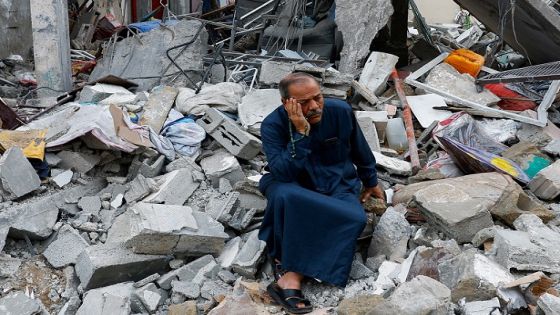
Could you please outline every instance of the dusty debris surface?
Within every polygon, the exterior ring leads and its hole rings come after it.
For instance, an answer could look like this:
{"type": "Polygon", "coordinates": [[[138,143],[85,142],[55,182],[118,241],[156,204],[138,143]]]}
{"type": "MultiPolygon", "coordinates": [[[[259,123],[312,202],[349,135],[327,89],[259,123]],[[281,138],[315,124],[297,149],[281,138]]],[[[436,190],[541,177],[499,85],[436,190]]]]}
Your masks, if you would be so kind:
{"type": "MultiPolygon", "coordinates": [[[[257,187],[267,165],[260,138],[263,119],[281,104],[278,83],[288,74],[299,70],[315,76],[325,96],[346,100],[353,110],[374,156],[387,200],[370,199],[363,203],[369,222],[359,239],[347,287],[340,288],[306,278],[302,292],[311,301],[316,315],[417,314],[560,314],[560,63],[558,57],[560,14],[558,1],[507,1],[496,8],[489,3],[456,0],[464,9],[452,14],[455,24],[428,23],[414,1],[298,1],[201,1],[189,1],[161,1],[159,7],[136,2],[122,7],[115,1],[70,1],[63,7],[58,0],[40,4],[49,8],[41,11],[37,0],[18,9],[17,22],[9,31],[33,32],[33,48],[0,53],[0,314],[112,315],[117,314],[195,315],[200,314],[286,314],[265,292],[274,275],[265,244],[257,235],[268,203],[257,187]],[[542,50],[527,46],[541,29],[538,36],[542,50]],[[52,38],[60,39],[62,45],[51,46],[52,38]],[[46,25],[40,16],[52,14],[46,25]],[[516,34],[505,30],[515,24],[516,34]]],[[[8,13],[11,0],[0,4],[8,13]]]]}

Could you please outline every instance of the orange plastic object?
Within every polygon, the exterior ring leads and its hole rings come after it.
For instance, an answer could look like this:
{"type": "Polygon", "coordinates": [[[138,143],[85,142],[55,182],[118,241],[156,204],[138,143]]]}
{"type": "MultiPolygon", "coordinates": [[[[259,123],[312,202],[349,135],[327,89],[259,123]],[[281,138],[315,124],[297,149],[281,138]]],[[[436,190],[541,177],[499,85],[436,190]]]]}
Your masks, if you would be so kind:
{"type": "Polygon", "coordinates": [[[448,57],[445,60],[445,62],[451,65],[461,73],[467,73],[476,78],[478,75],[485,61],[484,57],[472,51],[467,49],[461,48],[450,53],[448,57]]]}

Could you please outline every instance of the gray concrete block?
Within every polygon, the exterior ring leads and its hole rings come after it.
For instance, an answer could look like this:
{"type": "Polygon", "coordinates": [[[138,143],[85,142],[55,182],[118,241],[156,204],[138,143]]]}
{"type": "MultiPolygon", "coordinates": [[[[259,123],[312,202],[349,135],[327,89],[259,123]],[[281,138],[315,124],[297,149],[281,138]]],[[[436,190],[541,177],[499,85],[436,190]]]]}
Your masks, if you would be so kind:
{"type": "Polygon", "coordinates": [[[231,219],[237,208],[239,203],[238,198],[240,193],[236,192],[226,194],[225,198],[222,196],[218,196],[211,198],[205,207],[205,212],[209,214],[212,218],[224,224],[226,224],[231,219]]]}
{"type": "Polygon", "coordinates": [[[133,291],[132,282],[125,282],[106,287],[100,288],[86,292],[84,296],[83,302],[75,315],[89,315],[93,314],[106,315],[129,315],[131,312],[131,298],[133,291]]]}
{"type": "Polygon", "coordinates": [[[22,260],[17,258],[11,258],[13,257],[6,255],[8,256],[0,256],[0,279],[3,278],[9,278],[15,276],[20,266],[21,266],[22,260]]]}
{"type": "Polygon", "coordinates": [[[281,105],[281,97],[278,89],[254,89],[243,97],[241,102],[238,107],[239,121],[243,127],[245,129],[252,134],[259,136],[261,135],[260,131],[261,125],[265,118],[279,106],[281,105]]]}
{"type": "Polygon", "coordinates": [[[237,157],[249,160],[253,158],[261,151],[262,143],[259,139],[243,130],[232,120],[217,110],[215,109],[211,108],[206,111],[206,115],[197,121],[198,124],[203,127],[208,134],[224,147],[224,148],[237,157]]]}
{"type": "Polygon", "coordinates": [[[159,155],[158,151],[152,150],[146,150],[143,154],[135,156],[129,168],[127,180],[133,180],[136,176],[140,174],[147,178],[152,178],[158,176],[162,171],[165,163],[166,157],[163,155],[159,155]]]}
{"type": "Polygon", "coordinates": [[[551,294],[547,293],[545,293],[538,299],[537,304],[539,308],[544,314],[545,315],[553,315],[560,314],[560,298],[551,294]]]}
{"type": "Polygon", "coordinates": [[[71,182],[74,174],[75,173],[71,170],[67,170],[53,177],[52,180],[59,188],[61,188],[65,186],[71,182]]]}
{"type": "Polygon", "coordinates": [[[357,254],[354,260],[353,260],[351,269],[350,274],[350,279],[357,280],[374,276],[374,272],[367,267],[361,260],[361,258],[357,254]]]}
{"type": "Polygon", "coordinates": [[[149,195],[154,188],[155,190],[156,184],[153,179],[149,179],[140,174],[130,183],[130,187],[124,195],[124,198],[128,204],[130,204],[138,201],[149,195]]]}
{"type": "Polygon", "coordinates": [[[481,202],[473,198],[459,187],[449,184],[442,183],[432,185],[415,193],[415,198],[421,211],[426,217],[429,223],[433,225],[460,243],[470,242],[480,229],[491,227],[494,225],[491,214],[488,210],[489,204],[481,202]]]}
{"type": "Polygon", "coordinates": [[[158,203],[169,205],[183,205],[199,186],[199,183],[194,181],[190,169],[179,169],[166,174],[156,179],[158,189],[146,197],[143,202],[158,203]]]}
{"type": "Polygon", "coordinates": [[[133,294],[133,299],[139,300],[150,314],[155,313],[158,307],[164,303],[167,298],[167,293],[163,290],[157,288],[155,284],[151,283],[135,290],[133,294]]]}
{"type": "Polygon", "coordinates": [[[533,178],[529,184],[531,191],[540,198],[546,200],[552,200],[559,196],[560,196],[560,160],[547,167],[543,169],[533,178]]]}
{"type": "Polygon", "coordinates": [[[49,314],[46,310],[42,304],[39,299],[33,299],[29,297],[24,293],[20,291],[16,291],[9,294],[5,296],[0,299],[0,313],[8,315],[47,315],[49,314]]]}
{"type": "Polygon", "coordinates": [[[293,63],[284,62],[271,60],[267,60],[261,63],[261,70],[259,73],[259,82],[264,85],[277,86],[282,79],[287,75],[291,73],[295,70],[295,64],[293,63]]]}
{"type": "Polygon", "coordinates": [[[484,301],[475,301],[466,303],[462,308],[462,315],[498,315],[502,314],[500,310],[501,307],[499,299],[496,297],[492,299],[484,301]]]}
{"type": "Polygon", "coordinates": [[[450,302],[450,298],[451,292],[445,285],[431,278],[420,275],[408,282],[403,283],[397,287],[389,299],[389,302],[396,307],[396,312],[392,314],[406,315],[427,314],[449,314],[453,309],[450,302]]]}
{"type": "Polygon", "coordinates": [[[258,230],[253,230],[255,231],[250,232],[245,242],[241,248],[239,252],[235,258],[232,264],[233,270],[237,273],[250,279],[254,279],[258,269],[259,265],[264,259],[264,250],[266,246],[266,243],[258,238],[258,230]]]}
{"type": "Polygon", "coordinates": [[[357,120],[359,125],[369,146],[372,151],[380,152],[380,140],[374,122],[368,117],[363,117],[358,119],[357,120]]]}
{"type": "Polygon", "coordinates": [[[100,210],[101,210],[101,200],[99,196],[84,196],[86,197],[82,197],[78,203],[78,207],[83,211],[89,213],[90,213],[96,216],[98,215],[100,210]]]}
{"type": "Polygon", "coordinates": [[[505,268],[485,256],[478,253],[476,249],[471,249],[458,256],[442,262],[439,264],[438,269],[441,282],[451,289],[451,296],[453,301],[457,302],[462,298],[466,298],[467,301],[474,301],[482,299],[490,299],[496,296],[496,289],[501,285],[508,283],[516,279],[505,268]]]}
{"type": "Polygon", "coordinates": [[[220,178],[224,178],[229,179],[230,183],[234,184],[245,179],[245,175],[239,163],[235,157],[229,153],[223,150],[219,150],[212,155],[205,158],[200,161],[201,166],[206,176],[212,183],[213,187],[218,187],[220,178]]]}
{"type": "Polygon", "coordinates": [[[220,279],[226,283],[232,285],[238,278],[231,272],[227,270],[220,270],[217,275],[219,279],[220,279]]]}
{"type": "Polygon", "coordinates": [[[389,77],[398,60],[397,56],[381,52],[372,51],[365,64],[359,79],[359,82],[367,87],[370,91],[376,95],[380,95],[387,89],[386,84],[389,77]]]}
{"type": "Polygon", "coordinates": [[[144,286],[159,279],[160,275],[161,274],[156,273],[134,283],[133,286],[135,288],[139,288],[144,286]]]}
{"type": "Polygon", "coordinates": [[[98,83],[94,85],[85,85],[80,94],[79,103],[92,102],[97,103],[109,97],[114,94],[131,95],[135,95],[129,91],[125,88],[121,86],[102,83],[98,83]]]}
{"type": "Polygon", "coordinates": [[[19,198],[39,188],[41,183],[39,177],[31,164],[24,155],[22,150],[18,147],[12,147],[3,154],[0,159],[0,178],[3,190],[9,193],[9,198],[19,198]]]}
{"type": "Polygon", "coordinates": [[[191,282],[200,285],[206,280],[215,278],[220,269],[215,259],[210,255],[206,255],[195,260],[178,269],[172,271],[161,276],[157,281],[158,286],[166,290],[172,289],[172,281],[177,280],[191,282]]]}
{"type": "Polygon", "coordinates": [[[242,247],[242,241],[241,237],[235,237],[227,242],[220,255],[217,259],[220,264],[221,268],[230,268],[242,247]]]}
{"type": "Polygon", "coordinates": [[[188,281],[181,281],[173,280],[171,283],[173,295],[179,295],[183,297],[187,300],[193,300],[197,299],[200,295],[200,284],[188,281]]]}
{"type": "Polygon", "coordinates": [[[211,280],[204,282],[200,290],[201,292],[201,297],[210,300],[221,301],[233,291],[233,288],[220,280],[211,280]]]}
{"type": "Polygon", "coordinates": [[[139,122],[140,125],[148,125],[158,134],[159,134],[172,107],[174,105],[175,99],[178,93],[178,90],[169,86],[161,86],[153,89],[144,107],[144,112],[139,122]]]}
{"type": "Polygon", "coordinates": [[[59,168],[70,169],[82,173],[86,173],[95,167],[102,159],[97,155],[91,155],[79,152],[67,151],[61,151],[57,156],[62,160],[59,164],[59,168]]]}
{"type": "Polygon", "coordinates": [[[192,256],[202,255],[210,253],[217,254],[222,250],[225,241],[229,236],[225,233],[222,225],[205,213],[194,211],[188,206],[176,206],[145,203],[137,203],[127,212],[116,219],[109,232],[108,240],[112,242],[123,242],[136,253],[161,254],[183,253],[192,256]]]}
{"type": "Polygon", "coordinates": [[[97,288],[103,286],[126,281],[138,281],[154,273],[162,272],[167,266],[167,261],[165,256],[157,255],[146,255],[136,254],[122,245],[118,244],[104,244],[92,246],[85,249],[78,257],[75,268],[82,285],[86,289],[97,288]]]}
{"type": "Polygon", "coordinates": [[[399,211],[394,208],[389,207],[381,217],[377,225],[374,230],[373,236],[368,251],[368,256],[371,257],[379,255],[383,255],[392,260],[404,258],[407,250],[407,243],[412,234],[412,230],[410,225],[406,219],[403,212],[399,211]]]}
{"type": "Polygon", "coordinates": [[[68,225],[63,225],[58,232],[53,242],[49,244],[49,245],[43,253],[44,256],[51,265],[55,268],[60,268],[71,264],[75,264],[78,257],[85,248],[89,246],[89,245],[80,235],[75,229],[68,225]]]}

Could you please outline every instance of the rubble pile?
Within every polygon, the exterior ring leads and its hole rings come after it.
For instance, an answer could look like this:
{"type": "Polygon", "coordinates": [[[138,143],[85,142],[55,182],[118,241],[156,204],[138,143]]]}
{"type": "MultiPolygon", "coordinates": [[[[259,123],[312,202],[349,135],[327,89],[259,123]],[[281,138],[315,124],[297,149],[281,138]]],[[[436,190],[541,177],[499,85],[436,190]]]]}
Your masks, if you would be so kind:
{"type": "Polygon", "coordinates": [[[317,78],[325,96],[346,100],[354,108],[356,118],[377,161],[379,181],[385,190],[387,201],[371,199],[364,204],[369,223],[358,242],[347,288],[338,288],[307,278],[303,290],[319,314],[560,314],[560,96],[560,72],[535,81],[524,63],[530,57],[497,43],[499,36],[469,15],[469,22],[447,25],[426,25],[419,12],[404,41],[407,59],[363,44],[377,39],[400,9],[389,1],[363,3],[336,0],[337,19],[323,20],[296,12],[297,28],[306,34],[294,39],[278,31],[282,26],[293,30],[296,26],[282,24],[286,8],[259,7],[238,20],[239,32],[253,27],[248,18],[257,13],[264,26],[259,44],[246,35],[234,36],[229,50],[221,21],[235,5],[225,6],[196,18],[173,15],[168,5],[163,8],[169,18],[122,25],[103,17],[89,33],[84,20],[89,8],[70,8],[81,14],[72,36],[72,47],[95,53],[95,62],[75,73],[73,90],[53,98],[42,96],[30,64],[15,55],[0,61],[0,298],[0,314],[213,314],[283,314],[283,310],[272,302],[265,289],[273,279],[271,261],[258,234],[267,202],[257,186],[268,165],[260,137],[262,120],[281,104],[278,84],[285,75],[300,70],[317,78]],[[328,45],[313,37],[336,22],[345,42],[338,61],[308,48],[328,45]],[[498,83],[488,81],[510,69],[519,70],[498,83]],[[481,47],[505,48],[486,54],[481,47]],[[274,12],[277,22],[266,20],[274,12]],[[355,31],[357,21],[365,26],[355,31]]]}

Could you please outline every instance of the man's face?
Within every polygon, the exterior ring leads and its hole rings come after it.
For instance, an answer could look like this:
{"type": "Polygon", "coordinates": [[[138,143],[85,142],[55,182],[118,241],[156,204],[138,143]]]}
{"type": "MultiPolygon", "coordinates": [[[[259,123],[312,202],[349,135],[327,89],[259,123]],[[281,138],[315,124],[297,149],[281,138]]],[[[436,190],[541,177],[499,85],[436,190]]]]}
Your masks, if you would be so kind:
{"type": "MultiPolygon", "coordinates": [[[[310,124],[315,124],[321,121],[324,104],[324,100],[320,90],[319,84],[315,81],[311,79],[291,84],[288,89],[290,97],[295,99],[301,106],[303,114],[310,124]]],[[[282,101],[286,103],[287,99],[282,101]]]]}

